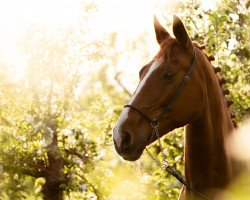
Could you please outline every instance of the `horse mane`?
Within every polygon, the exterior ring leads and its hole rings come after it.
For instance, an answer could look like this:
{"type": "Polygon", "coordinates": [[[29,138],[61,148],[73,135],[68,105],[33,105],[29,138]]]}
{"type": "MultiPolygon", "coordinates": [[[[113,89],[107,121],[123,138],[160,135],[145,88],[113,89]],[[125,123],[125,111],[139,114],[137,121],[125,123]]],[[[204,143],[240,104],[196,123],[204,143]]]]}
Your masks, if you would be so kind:
{"type": "Polygon", "coordinates": [[[221,76],[221,68],[219,67],[214,67],[212,63],[212,61],[215,61],[215,57],[212,55],[208,55],[204,50],[206,49],[205,45],[200,45],[196,42],[193,42],[194,47],[195,47],[201,50],[209,62],[210,64],[213,69],[218,81],[221,88],[222,92],[223,95],[229,111],[231,116],[231,120],[234,127],[235,128],[237,128],[238,127],[236,122],[235,119],[236,116],[235,115],[230,108],[230,107],[234,102],[226,97],[230,92],[227,88],[223,87],[224,84],[226,84],[227,80],[221,76]]]}

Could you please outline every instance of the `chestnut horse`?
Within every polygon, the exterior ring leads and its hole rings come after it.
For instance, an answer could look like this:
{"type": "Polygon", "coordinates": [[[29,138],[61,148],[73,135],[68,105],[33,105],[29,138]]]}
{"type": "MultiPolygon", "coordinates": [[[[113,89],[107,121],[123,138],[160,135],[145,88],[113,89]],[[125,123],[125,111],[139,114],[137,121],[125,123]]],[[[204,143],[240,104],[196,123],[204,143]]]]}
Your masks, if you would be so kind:
{"type": "MultiPolygon", "coordinates": [[[[214,198],[216,191],[223,189],[231,182],[233,175],[232,162],[229,155],[229,149],[224,142],[228,137],[234,128],[234,124],[231,118],[232,115],[228,107],[228,102],[224,95],[229,91],[222,88],[223,80],[217,77],[218,68],[213,68],[210,62],[211,60],[202,50],[203,48],[192,42],[181,20],[176,16],[174,16],[173,23],[173,31],[175,38],[171,37],[169,33],[163,28],[155,17],[154,24],[157,42],[160,44],[160,50],[150,63],[149,63],[140,70],[140,81],[131,99],[122,112],[113,131],[113,138],[116,150],[125,160],[134,161],[139,159],[147,145],[157,139],[156,135],[152,135],[152,123],[158,124],[159,138],[176,128],[185,126],[185,177],[187,184],[201,193],[210,199],[214,198]]],[[[184,186],[181,193],[180,199],[203,199],[184,186]]]]}

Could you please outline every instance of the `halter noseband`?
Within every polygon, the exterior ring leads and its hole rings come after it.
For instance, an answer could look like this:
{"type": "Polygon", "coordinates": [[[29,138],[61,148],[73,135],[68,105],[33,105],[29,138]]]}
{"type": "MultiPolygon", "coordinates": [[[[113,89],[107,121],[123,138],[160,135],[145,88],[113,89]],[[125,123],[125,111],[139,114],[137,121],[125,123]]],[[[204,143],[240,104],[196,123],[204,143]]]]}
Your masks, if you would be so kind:
{"type": "Polygon", "coordinates": [[[172,107],[173,104],[183,89],[185,85],[189,82],[190,76],[194,68],[194,64],[196,59],[196,51],[194,47],[194,52],[192,60],[188,70],[178,87],[174,94],[164,108],[164,110],[156,117],[152,119],[145,113],[135,106],[128,104],[127,104],[123,107],[127,107],[132,109],[136,111],[145,117],[151,124],[151,126],[156,125],[158,125],[160,120],[164,114],[170,111],[172,107]]]}

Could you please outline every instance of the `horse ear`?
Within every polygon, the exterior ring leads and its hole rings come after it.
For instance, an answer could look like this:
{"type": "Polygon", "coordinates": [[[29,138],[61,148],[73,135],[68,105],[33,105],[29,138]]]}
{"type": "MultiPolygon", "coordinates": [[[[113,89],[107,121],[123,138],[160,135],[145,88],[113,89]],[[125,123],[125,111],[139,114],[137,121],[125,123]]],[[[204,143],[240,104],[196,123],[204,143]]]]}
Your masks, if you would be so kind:
{"type": "Polygon", "coordinates": [[[170,37],[170,35],[166,30],[159,22],[155,15],[154,16],[154,25],[156,36],[156,37],[158,44],[160,44],[166,39],[169,37],[170,37]]]}
{"type": "Polygon", "coordinates": [[[184,48],[188,50],[188,52],[193,53],[193,44],[189,36],[188,35],[186,30],[181,20],[175,15],[173,17],[173,32],[177,40],[184,48]]]}

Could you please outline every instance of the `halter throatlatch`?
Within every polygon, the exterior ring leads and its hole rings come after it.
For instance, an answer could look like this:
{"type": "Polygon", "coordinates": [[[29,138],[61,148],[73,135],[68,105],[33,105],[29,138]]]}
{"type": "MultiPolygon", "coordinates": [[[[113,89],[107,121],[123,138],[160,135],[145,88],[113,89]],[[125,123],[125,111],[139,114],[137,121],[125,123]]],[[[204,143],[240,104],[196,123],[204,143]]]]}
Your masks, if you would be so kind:
{"type": "Polygon", "coordinates": [[[156,117],[152,119],[145,113],[139,109],[135,106],[128,104],[124,106],[136,111],[142,115],[148,120],[151,125],[152,129],[152,133],[150,139],[151,142],[156,135],[159,144],[163,159],[162,163],[150,153],[148,149],[146,148],[147,153],[148,153],[152,160],[154,160],[160,168],[161,167],[163,170],[167,170],[166,171],[177,179],[184,185],[196,194],[204,199],[209,200],[209,198],[208,198],[187,184],[185,180],[180,173],[179,173],[171,166],[170,165],[164,152],[163,149],[160,139],[158,128],[160,121],[160,120],[165,114],[171,110],[173,104],[186,84],[189,82],[190,76],[194,68],[194,64],[196,59],[196,51],[194,47],[194,52],[192,60],[188,70],[183,79],[179,85],[173,96],[171,98],[166,105],[163,111],[156,117]]]}

